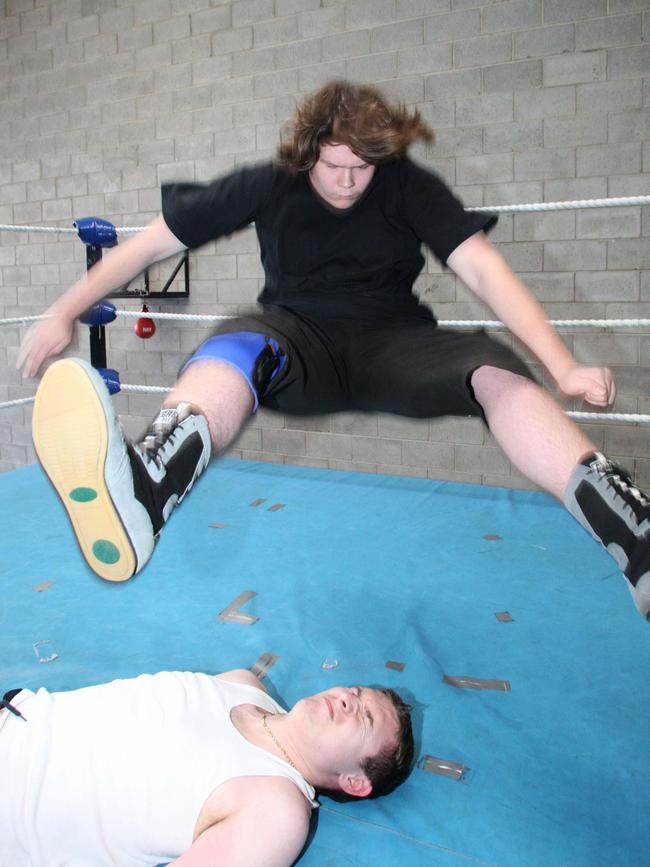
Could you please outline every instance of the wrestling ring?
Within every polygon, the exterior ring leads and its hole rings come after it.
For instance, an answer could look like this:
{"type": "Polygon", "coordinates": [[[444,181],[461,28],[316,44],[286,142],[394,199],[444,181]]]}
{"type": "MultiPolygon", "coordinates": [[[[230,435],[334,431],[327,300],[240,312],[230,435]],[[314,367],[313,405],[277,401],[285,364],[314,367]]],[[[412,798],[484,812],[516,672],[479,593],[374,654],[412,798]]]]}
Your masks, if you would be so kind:
{"type": "MultiPolygon", "coordinates": [[[[379,801],[337,804],[325,798],[314,822],[319,828],[298,863],[307,867],[414,865],[529,867],[635,867],[647,864],[647,806],[650,802],[649,750],[650,654],[647,625],[637,614],[615,564],[550,496],[540,492],[224,458],[213,465],[162,534],[153,560],[137,578],[123,584],[104,583],[89,571],[76,547],[64,511],[38,464],[0,475],[0,505],[6,552],[0,570],[0,654],[3,685],[66,689],[162,669],[213,671],[250,666],[284,704],[339,683],[386,684],[413,703],[418,765],[398,793],[379,801]]],[[[103,308],[88,324],[92,332],[108,327],[108,316],[210,325],[222,317],[103,308]]],[[[625,199],[484,208],[498,213],[650,204],[650,195],[625,199]]],[[[555,320],[558,330],[650,328],[650,319],[555,320]]],[[[650,414],[570,411],[578,421],[646,425],[650,414]]],[[[118,376],[111,389],[125,393],[166,393],[166,386],[120,384],[118,376]]],[[[0,232],[77,233],[75,228],[0,226],[0,232]]],[[[500,329],[494,321],[441,320],[444,327],[500,329]]],[[[0,325],[21,328],[39,316],[0,319],[0,325]]],[[[0,402],[0,411],[30,404],[32,396],[0,402]]]]}

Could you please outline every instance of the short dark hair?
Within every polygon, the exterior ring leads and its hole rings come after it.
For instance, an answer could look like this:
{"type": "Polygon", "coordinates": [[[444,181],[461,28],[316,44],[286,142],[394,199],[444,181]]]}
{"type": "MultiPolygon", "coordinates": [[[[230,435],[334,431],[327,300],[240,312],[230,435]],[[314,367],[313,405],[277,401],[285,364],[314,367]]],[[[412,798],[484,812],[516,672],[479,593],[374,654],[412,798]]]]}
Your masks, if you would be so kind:
{"type": "Polygon", "coordinates": [[[362,768],[372,785],[372,792],[369,797],[376,797],[390,793],[406,779],[412,768],[414,752],[414,745],[411,720],[411,706],[405,703],[398,693],[388,687],[378,689],[391,700],[398,719],[398,733],[396,745],[388,748],[373,757],[366,758],[362,764],[362,768]]]}
{"type": "Polygon", "coordinates": [[[416,110],[409,110],[402,104],[391,104],[378,89],[369,85],[356,84],[343,80],[333,80],[312,94],[307,95],[297,108],[293,118],[285,126],[276,159],[278,164],[294,171],[305,171],[311,169],[319,159],[320,145],[332,142],[347,146],[358,156],[370,164],[377,165],[399,158],[416,139],[433,140],[433,133],[416,110]]]}
{"type": "MultiPolygon", "coordinates": [[[[411,718],[411,707],[392,689],[378,686],[377,690],[383,694],[391,701],[398,720],[397,740],[390,746],[373,756],[366,757],[361,763],[361,768],[372,785],[372,791],[367,797],[371,799],[390,793],[402,783],[409,775],[413,765],[414,747],[411,718]]],[[[320,788],[319,792],[338,802],[342,802],[359,799],[339,789],[333,790],[320,788]]]]}

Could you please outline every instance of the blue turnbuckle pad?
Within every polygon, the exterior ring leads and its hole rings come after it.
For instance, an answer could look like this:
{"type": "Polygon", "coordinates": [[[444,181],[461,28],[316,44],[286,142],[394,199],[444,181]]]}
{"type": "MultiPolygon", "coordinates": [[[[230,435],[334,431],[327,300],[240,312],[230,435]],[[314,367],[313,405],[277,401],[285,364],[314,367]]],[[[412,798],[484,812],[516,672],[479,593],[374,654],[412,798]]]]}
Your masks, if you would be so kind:
{"type": "Polygon", "coordinates": [[[114,247],[117,243],[117,233],[114,225],[108,221],[95,217],[86,217],[74,221],[73,226],[77,230],[79,237],[84,244],[102,247],[114,247]]]}
{"type": "Polygon", "coordinates": [[[111,395],[118,393],[121,389],[119,374],[115,369],[97,368],[97,372],[101,375],[111,395]]]}
{"type": "Polygon", "coordinates": [[[79,317],[79,321],[85,325],[94,326],[103,326],[108,324],[116,319],[116,307],[110,302],[102,301],[83,312],[79,317]]]}

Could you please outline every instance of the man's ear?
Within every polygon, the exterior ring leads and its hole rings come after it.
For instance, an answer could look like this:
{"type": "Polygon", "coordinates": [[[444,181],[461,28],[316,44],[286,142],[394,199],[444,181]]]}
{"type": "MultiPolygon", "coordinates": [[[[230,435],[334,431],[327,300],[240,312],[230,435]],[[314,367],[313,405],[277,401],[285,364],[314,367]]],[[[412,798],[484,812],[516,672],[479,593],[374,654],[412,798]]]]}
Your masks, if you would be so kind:
{"type": "Polygon", "coordinates": [[[369,796],[372,791],[372,784],[363,772],[360,771],[356,774],[339,774],[338,781],[340,789],[348,795],[359,798],[363,798],[369,796]]]}

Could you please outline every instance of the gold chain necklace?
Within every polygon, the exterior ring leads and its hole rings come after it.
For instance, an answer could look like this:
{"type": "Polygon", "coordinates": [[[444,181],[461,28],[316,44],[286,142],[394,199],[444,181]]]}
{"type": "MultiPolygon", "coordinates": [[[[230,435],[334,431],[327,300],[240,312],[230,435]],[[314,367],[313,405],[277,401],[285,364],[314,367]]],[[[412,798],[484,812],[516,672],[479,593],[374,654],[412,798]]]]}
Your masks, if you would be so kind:
{"type": "Polygon", "coordinates": [[[273,733],[268,726],[266,720],[268,715],[263,713],[262,719],[264,728],[271,738],[275,744],[279,749],[288,763],[296,770],[298,770],[295,764],[289,755],[273,733]]]}

